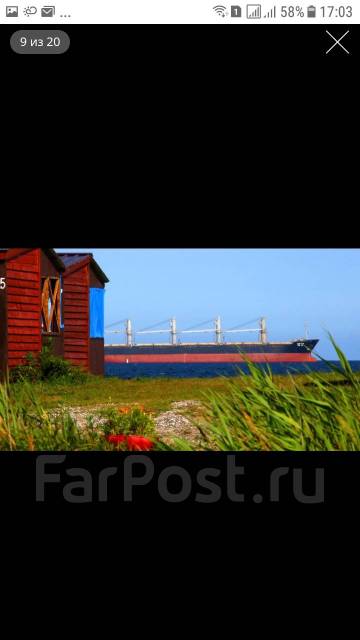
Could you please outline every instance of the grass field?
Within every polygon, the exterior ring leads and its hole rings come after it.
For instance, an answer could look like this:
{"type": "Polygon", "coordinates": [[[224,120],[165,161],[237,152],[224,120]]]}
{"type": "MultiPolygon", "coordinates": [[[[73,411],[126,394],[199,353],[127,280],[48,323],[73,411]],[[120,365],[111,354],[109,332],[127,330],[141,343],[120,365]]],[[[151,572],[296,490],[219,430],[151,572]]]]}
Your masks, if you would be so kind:
{"type": "MultiPolygon", "coordinates": [[[[36,383],[32,385],[34,391],[40,403],[46,410],[60,406],[68,407],[73,406],[90,407],[105,404],[127,405],[133,403],[142,404],[146,410],[156,413],[168,410],[173,402],[192,400],[201,401],[211,393],[230,394],[229,379],[222,377],[210,378],[159,378],[153,379],[149,378],[129,380],[114,378],[105,378],[92,376],[80,384],[73,384],[54,382],[47,382],[36,383]]],[[[276,376],[277,384],[284,389],[290,388],[291,382],[287,376],[276,376]]],[[[234,376],[230,380],[244,389],[249,379],[243,376],[234,376]]],[[[307,375],[297,375],[296,379],[299,385],[305,384],[308,380],[307,375]]],[[[339,376],[335,374],[323,374],[329,380],[338,380],[339,376]]]]}
{"type": "Polygon", "coordinates": [[[58,378],[51,381],[22,381],[0,386],[0,449],[86,449],[109,448],[104,439],[104,429],[120,435],[126,427],[132,434],[153,433],[155,446],[175,449],[192,448],[221,450],[306,451],[360,451],[360,375],[354,373],[345,356],[331,339],[340,363],[328,374],[315,372],[294,376],[274,376],[269,368],[264,370],[249,362],[250,375],[241,374],[233,378],[191,379],[144,379],[126,380],[85,376],[77,381],[58,378]],[[105,422],[98,428],[95,417],[105,412],[105,422]],[[198,401],[193,408],[189,410],[190,401],[198,401]],[[198,442],[191,428],[202,438],[198,442]],[[186,408],[184,413],[174,403],[186,408]]]}
{"type": "Polygon", "coordinates": [[[226,392],[226,382],[223,378],[203,379],[145,379],[125,380],[114,378],[91,377],[85,382],[78,385],[61,384],[55,382],[34,384],[33,388],[41,404],[47,409],[59,406],[80,406],[89,407],[101,404],[111,404],[124,405],[134,403],[140,403],[148,410],[156,413],[168,410],[173,402],[187,400],[202,400],[205,393],[209,391],[226,392]]]}

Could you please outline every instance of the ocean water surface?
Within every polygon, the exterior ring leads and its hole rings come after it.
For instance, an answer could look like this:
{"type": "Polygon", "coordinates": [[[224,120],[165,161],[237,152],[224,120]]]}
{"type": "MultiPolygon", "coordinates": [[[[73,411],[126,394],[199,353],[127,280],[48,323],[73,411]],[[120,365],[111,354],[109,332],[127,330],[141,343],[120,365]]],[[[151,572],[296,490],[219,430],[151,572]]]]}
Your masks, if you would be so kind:
{"type": "MultiPolygon", "coordinates": [[[[219,376],[237,376],[240,370],[248,375],[249,370],[246,364],[240,363],[235,365],[230,363],[191,363],[185,364],[181,363],[169,364],[158,363],[152,364],[129,364],[105,363],[105,375],[111,377],[117,377],[125,379],[166,377],[164,378],[209,378],[219,376]]],[[[273,363],[269,365],[263,364],[258,364],[261,368],[265,368],[269,366],[275,375],[298,374],[303,374],[310,371],[325,372],[331,372],[330,367],[324,363],[320,361],[312,363],[273,363]]],[[[353,371],[360,371],[360,361],[349,361],[353,371]]],[[[330,361],[336,366],[340,367],[339,361],[330,361]]]]}

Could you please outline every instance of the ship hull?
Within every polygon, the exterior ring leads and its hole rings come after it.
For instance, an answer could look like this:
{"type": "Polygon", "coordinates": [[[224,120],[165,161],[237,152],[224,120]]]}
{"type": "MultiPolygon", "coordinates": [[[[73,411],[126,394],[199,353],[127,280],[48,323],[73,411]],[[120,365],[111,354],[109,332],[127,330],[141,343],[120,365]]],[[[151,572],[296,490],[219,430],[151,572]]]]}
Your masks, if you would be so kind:
{"type": "Polygon", "coordinates": [[[105,346],[105,363],[125,363],[129,364],[150,363],[183,363],[239,363],[249,361],[258,363],[305,362],[316,362],[311,352],[317,344],[317,340],[307,340],[309,341],[282,343],[271,343],[263,345],[258,343],[248,343],[225,345],[167,345],[115,346],[105,346]]]}
{"type": "Polygon", "coordinates": [[[122,354],[105,356],[105,362],[112,363],[125,363],[129,364],[150,363],[184,363],[239,363],[247,361],[260,363],[283,362],[314,362],[317,360],[310,354],[294,354],[290,353],[280,354],[258,354],[250,353],[245,356],[240,354],[184,354],[150,355],[124,355],[122,354]]]}

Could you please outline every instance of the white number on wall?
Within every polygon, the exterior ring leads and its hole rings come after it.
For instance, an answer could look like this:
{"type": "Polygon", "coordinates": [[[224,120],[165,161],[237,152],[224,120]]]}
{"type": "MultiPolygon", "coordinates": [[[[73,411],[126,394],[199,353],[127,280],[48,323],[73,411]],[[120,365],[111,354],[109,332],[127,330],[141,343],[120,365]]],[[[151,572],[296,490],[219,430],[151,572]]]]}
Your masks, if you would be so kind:
{"type": "Polygon", "coordinates": [[[2,290],[6,288],[6,281],[4,277],[1,277],[0,280],[0,290],[2,290]]]}

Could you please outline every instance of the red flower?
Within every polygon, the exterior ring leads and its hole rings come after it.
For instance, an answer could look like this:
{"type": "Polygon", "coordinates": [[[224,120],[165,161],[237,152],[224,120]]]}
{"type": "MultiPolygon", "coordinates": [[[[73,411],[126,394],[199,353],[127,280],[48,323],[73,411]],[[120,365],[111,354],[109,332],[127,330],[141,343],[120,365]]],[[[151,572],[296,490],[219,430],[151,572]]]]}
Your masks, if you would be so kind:
{"type": "Polygon", "coordinates": [[[118,410],[119,413],[122,414],[128,414],[130,412],[130,408],[128,407],[120,407],[118,410]]]}
{"type": "Polygon", "coordinates": [[[122,435],[107,435],[106,437],[107,441],[113,444],[119,444],[125,441],[127,437],[128,436],[122,435]]]}
{"type": "Polygon", "coordinates": [[[153,449],[153,442],[147,438],[142,436],[137,436],[115,435],[109,435],[106,437],[109,443],[115,444],[119,444],[126,443],[128,451],[147,451],[153,449]]]}

